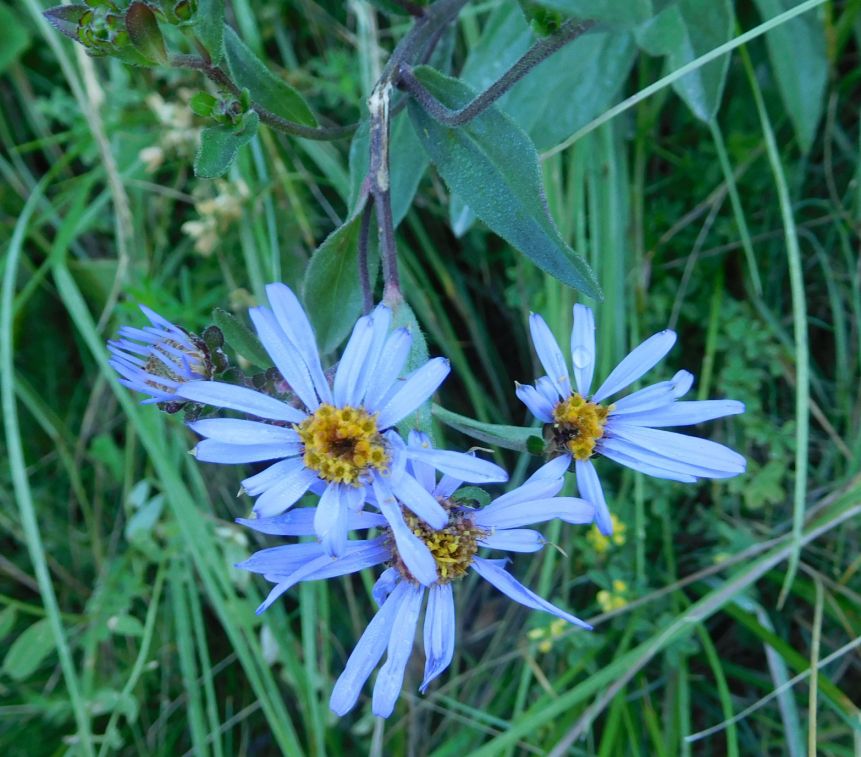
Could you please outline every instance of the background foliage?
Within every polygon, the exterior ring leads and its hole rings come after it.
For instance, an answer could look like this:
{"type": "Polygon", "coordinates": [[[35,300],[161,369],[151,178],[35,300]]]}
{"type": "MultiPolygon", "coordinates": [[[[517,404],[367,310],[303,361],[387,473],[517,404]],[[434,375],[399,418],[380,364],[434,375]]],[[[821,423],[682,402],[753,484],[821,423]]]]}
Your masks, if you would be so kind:
{"type": "MultiPolygon", "coordinates": [[[[417,654],[396,716],[375,723],[365,699],[348,718],[336,719],[326,706],[332,682],[369,617],[370,577],[300,587],[259,619],[253,612],[265,587],[231,566],[260,544],[231,521],[249,510],[248,498],[235,496],[236,472],[198,465],[185,453],[193,441],[179,420],[139,405],[111,379],[102,343],[123,323],[140,323],[137,301],[198,332],[220,306],[241,315],[272,279],[300,288],[311,253],[349,216],[357,191],[362,136],[333,143],[288,140],[261,126],[222,180],[195,179],[191,171],[202,125],[187,105],[202,83],[194,70],[134,69],[109,59],[93,59],[46,27],[38,0],[0,6],[0,238],[5,282],[0,327],[4,438],[0,471],[0,701],[0,749],[4,754],[149,753],[435,754],[800,754],[813,744],[830,756],[859,751],[861,584],[859,579],[861,312],[859,127],[861,2],[811,2],[814,9],[761,35],[764,22],[799,4],[793,0],[715,1],[709,24],[697,23],[694,0],[680,0],[655,21],[582,38],[531,72],[499,105],[536,142],[550,211],[562,236],[595,270],[606,297],[598,306],[600,374],[641,338],[670,324],[681,340],[662,368],[666,378],[682,366],[697,372],[699,397],[733,397],[747,403],[747,414],[713,425],[714,436],[746,454],[750,471],[738,479],[688,488],[607,470],[618,535],[611,543],[585,530],[558,525],[541,560],[512,566],[540,592],[597,625],[594,634],[572,633],[468,580],[458,594],[459,642],[453,668],[421,698],[417,654]],[[663,76],[723,45],[731,51],[684,78],[663,76]],[[718,732],[690,745],[683,737],[729,720],[718,732]],[[794,581],[785,579],[802,545],[794,581]],[[753,30],[745,46],[730,41],[753,30]]],[[[525,328],[528,310],[540,311],[566,340],[574,292],[551,279],[474,218],[470,182],[431,171],[409,124],[426,118],[413,107],[393,121],[395,207],[404,291],[428,339],[430,353],[450,356],[454,368],[439,397],[445,407],[495,424],[529,422],[511,389],[537,375],[525,328]]],[[[232,0],[226,19],[323,118],[344,124],[357,119],[386,54],[410,24],[365,2],[232,0]]],[[[467,5],[449,42],[451,72],[472,88],[485,88],[528,47],[532,33],[516,3],[490,0],[467,5]]],[[[331,267],[354,242],[354,224],[330,240],[331,267]]],[[[523,478],[530,458],[499,449],[498,458],[523,478]]],[[[332,348],[345,331],[321,312],[326,344],[332,348]]],[[[469,439],[439,426],[449,443],[466,448],[469,439]]],[[[311,311],[322,295],[305,289],[311,311]]],[[[558,0],[562,11],[588,4],[558,0]]]]}

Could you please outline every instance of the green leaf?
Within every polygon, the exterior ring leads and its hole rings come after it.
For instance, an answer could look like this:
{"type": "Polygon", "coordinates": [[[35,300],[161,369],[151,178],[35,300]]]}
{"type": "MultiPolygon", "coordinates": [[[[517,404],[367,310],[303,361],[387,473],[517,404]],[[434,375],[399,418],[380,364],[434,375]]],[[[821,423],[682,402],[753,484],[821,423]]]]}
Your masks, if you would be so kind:
{"type": "Polygon", "coordinates": [[[217,105],[218,101],[214,96],[206,92],[198,92],[189,99],[189,108],[197,115],[203,118],[207,118],[211,116],[214,107],[217,105]]]}
{"type": "MultiPolygon", "coordinates": [[[[601,299],[600,289],[589,265],[565,243],[548,212],[542,185],[537,153],[529,137],[508,117],[493,107],[460,128],[446,127],[433,120],[414,99],[407,108],[424,147],[451,190],[459,195],[479,219],[550,275],[596,299],[601,299]]],[[[461,108],[476,96],[471,88],[430,68],[418,66],[414,73],[433,95],[451,109],[461,108]]]]}
{"type": "Polygon", "coordinates": [[[448,410],[434,403],[432,410],[434,416],[446,425],[468,436],[481,442],[516,451],[529,451],[527,446],[532,438],[536,438],[541,442],[541,430],[536,428],[484,423],[448,410]]]}
{"type": "Polygon", "coordinates": [[[143,636],[144,631],[144,627],[139,619],[131,615],[116,615],[110,617],[107,622],[107,626],[110,632],[114,634],[119,635],[139,637],[143,636]]]}
{"type": "MultiPolygon", "coordinates": [[[[675,70],[728,41],[732,35],[734,16],[731,0],[679,0],[670,5],[637,31],[637,43],[651,55],[665,55],[670,70],[675,70]]],[[[710,122],[718,110],[729,64],[729,56],[726,55],[701,67],[673,83],[673,87],[695,115],[705,122],[710,122]]]]}
{"type": "Polygon", "coordinates": [[[164,502],[164,495],[158,494],[135,511],[128,520],[124,533],[126,539],[129,543],[136,544],[146,543],[151,538],[151,534],[162,513],[164,502]]]}
{"type": "MultiPolygon", "coordinates": [[[[406,215],[411,205],[419,184],[428,166],[427,156],[408,117],[404,115],[395,117],[391,124],[389,151],[390,159],[390,175],[392,214],[395,227],[397,227],[406,215]]],[[[369,124],[365,119],[354,135],[350,148],[349,160],[351,193],[349,206],[354,209],[361,193],[362,184],[368,172],[369,156],[369,124]]]]}
{"type": "Polygon", "coordinates": [[[12,631],[17,615],[16,609],[12,604],[0,611],[0,642],[12,631]]]}
{"type": "Polygon", "coordinates": [[[80,43],[78,32],[78,25],[83,15],[90,10],[86,5],[60,5],[44,11],[43,15],[54,28],[65,36],[74,41],[80,43]]]}
{"type": "Polygon", "coordinates": [[[239,149],[250,141],[256,134],[259,124],[259,117],[256,112],[250,111],[244,114],[237,127],[222,125],[202,129],[200,145],[195,158],[194,169],[196,176],[203,178],[214,178],[220,176],[226,172],[234,160],[239,149]]]}
{"type": "MultiPolygon", "coordinates": [[[[779,25],[765,35],[766,46],[779,91],[797,136],[802,152],[807,153],[812,145],[822,113],[824,91],[827,85],[828,67],[824,24],[820,13],[808,12],[779,25]]],[[[796,2],[788,0],[754,0],[762,18],[766,21],[795,6],[796,2]]]]}
{"type": "Polygon", "coordinates": [[[558,11],[569,17],[584,20],[593,20],[617,28],[631,28],[650,18],[653,13],[652,0],[536,0],[536,3],[544,7],[558,11]]]}
{"type": "Polygon", "coordinates": [[[156,61],[162,64],[167,62],[167,55],[163,38],[154,13],[147,4],[140,2],[132,2],[126,11],[125,22],[130,41],[141,55],[151,61],[156,61]]]}
{"type": "MultiPolygon", "coordinates": [[[[393,308],[392,329],[407,328],[411,334],[412,340],[406,367],[406,373],[410,373],[428,362],[429,356],[426,340],[412,308],[403,300],[393,308]]],[[[412,428],[419,430],[427,434],[432,438],[432,422],[430,402],[426,402],[414,412],[403,419],[397,426],[405,437],[412,428]]]]}
{"type": "Polygon", "coordinates": [[[30,35],[27,26],[21,23],[17,16],[5,6],[0,5],[0,74],[11,65],[30,44],[30,35]]]}
{"type": "Polygon", "coordinates": [[[197,11],[192,22],[195,35],[208,53],[214,65],[219,65],[224,55],[224,0],[198,0],[197,11]]]}
{"type": "Polygon", "coordinates": [[[36,671],[47,656],[53,652],[55,648],[53,636],[48,618],[42,618],[31,625],[16,638],[7,652],[3,662],[3,672],[10,676],[14,681],[23,681],[36,671]]]}
{"type": "MultiPolygon", "coordinates": [[[[498,101],[496,106],[513,118],[530,135],[539,151],[554,147],[607,109],[617,98],[635,60],[636,46],[631,34],[592,32],[576,39],[545,60],[498,101]]],[[[471,49],[462,71],[462,80],[479,90],[485,89],[524,53],[533,42],[533,36],[522,16],[513,4],[507,3],[497,7],[485,25],[482,37],[471,49]]]]}
{"type": "MultiPolygon", "coordinates": [[[[313,254],[306,271],[303,284],[303,298],[306,309],[313,324],[321,353],[326,353],[335,349],[351,331],[353,325],[362,312],[363,296],[361,285],[358,255],[358,245],[361,223],[361,208],[353,217],[329,235],[313,254]]],[[[371,282],[375,280],[376,264],[376,247],[369,244],[369,274],[371,282]]]]}
{"type": "Polygon", "coordinates": [[[241,320],[232,314],[217,307],[213,312],[213,319],[217,327],[222,331],[226,343],[239,354],[259,368],[267,368],[272,365],[272,361],[263,347],[258,338],[241,320]]]}
{"type": "Polygon", "coordinates": [[[250,92],[253,100],[266,109],[285,119],[312,127],[317,125],[316,119],[302,96],[286,82],[272,73],[241,40],[233,29],[226,26],[224,30],[224,39],[226,58],[231,75],[240,88],[247,88],[250,92]]]}

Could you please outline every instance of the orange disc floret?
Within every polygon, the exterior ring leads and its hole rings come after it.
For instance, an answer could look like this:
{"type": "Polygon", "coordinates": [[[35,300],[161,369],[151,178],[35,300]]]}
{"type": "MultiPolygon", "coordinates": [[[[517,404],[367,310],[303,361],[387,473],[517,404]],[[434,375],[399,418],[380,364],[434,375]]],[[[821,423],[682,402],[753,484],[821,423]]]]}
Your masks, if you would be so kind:
{"type": "Polygon", "coordinates": [[[607,417],[612,406],[605,406],[588,401],[578,393],[572,393],[567,399],[558,403],[553,412],[553,434],[556,444],[567,451],[577,460],[586,460],[593,454],[596,442],[603,436],[607,417]]]}
{"type": "Polygon", "coordinates": [[[304,465],[317,472],[321,479],[333,483],[359,484],[360,476],[369,469],[384,471],[388,468],[389,457],[384,440],[377,427],[376,416],[361,408],[347,406],[339,408],[328,404],[322,404],[316,411],[295,427],[304,446],[304,465]]]}

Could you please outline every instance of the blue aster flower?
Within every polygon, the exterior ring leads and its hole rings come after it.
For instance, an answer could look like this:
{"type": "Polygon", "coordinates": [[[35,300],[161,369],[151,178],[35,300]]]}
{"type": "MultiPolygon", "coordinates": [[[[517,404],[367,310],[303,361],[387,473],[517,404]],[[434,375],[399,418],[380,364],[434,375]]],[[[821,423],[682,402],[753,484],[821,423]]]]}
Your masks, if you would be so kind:
{"type": "Polygon", "coordinates": [[[660,430],[664,427],[686,426],[744,412],[744,404],[734,400],[678,401],[692,386],[694,375],[682,369],[670,380],[657,383],[610,403],[606,401],[639,379],[667,354],[676,341],[676,334],[669,329],[653,335],[629,353],[615,368],[595,392],[590,395],[595,365],[594,315],[590,308],[577,304],[573,310],[574,319],[571,337],[571,353],[575,391],[571,385],[566,360],[545,321],[537,314],[530,314],[530,329],[536,353],[547,374],[531,385],[516,385],[516,395],[537,418],[547,425],[553,453],[573,462],[581,494],[596,505],[596,523],[604,535],[612,534],[612,522],[601,484],[591,458],[597,453],[632,469],[655,477],[691,483],[700,478],[722,479],[738,475],[745,470],[746,462],[742,456],[725,446],[711,441],[675,432],[660,430]]]}
{"type": "Polygon", "coordinates": [[[406,472],[404,454],[430,457],[439,470],[462,476],[473,484],[508,480],[505,471],[495,464],[463,453],[408,451],[393,427],[427,400],[450,371],[447,359],[434,358],[405,378],[400,378],[410,350],[411,334],[404,327],[390,331],[392,312],[382,305],[356,323],[330,385],[321,364],[312,327],[294,292],[280,283],[266,287],[271,308],[255,307],[249,313],[262,343],[295,397],[287,402],[246,387],[212,381],[187,383],[177,389],[177,395],[191,401],[239,411],[260,420],[218,417],[190,423],[191,428],[205,438],[194,449],[199,461],[231,464],[278,461],[242,482],[245,491],[256,498],[254,513],[260,517],[274,516],[292,506],[309,490],[321,495],[314,512],[314,529],[327,555],[339,555],[346,549],[349,513],[361,510],[374,487],[407,499],[414,514],[433,527],[441,527],[447,522],[447,511],[406,472]]]}
{"type": "MultiPolygon", "coordinates": [[[[413,431],[407,447],[425,452],[408,460],[406,466],[421,488],[443,506],[448,520],[442,528],[432,528],[411,514],[408,501],[377,490],[377,497],[383,503],[384,515],[363,512],[351,513],[350,528],[382,528],[382,534],[374,539],[350,541],[341,557],[333,559],[316,543],[302,543],[261,550],[239,566],[261,574],[276,585],[258,611],[263,611],[282,593],[299,582],[349,574],[374,565],[389,564],[374,586],[373,595],[380,607],[352,652],[331,694],[330,708],[341,716],[354,707],[365,683],[385,652],[387,656],[374,685],[372,706],[374,714],[387,718],[392,712],[402,687],[405,668],[410,656],[423,603],[427,596],[423,631],[426,660],[421,692],[451,664],[455,640],[453,584],[472,570],[510,598],[530,608],[545,611],[585,629],[591,628],[587,623],[548,602],[518,582],[504,567],[506,560],[478,557],[479,548],[519,552],[537,552],[546,543],[539,531],[522,527],[558,518],[573,524],[592,523],[595,507],[584,499],[556,496],[563,485],[566,463],[560,458],[547,463],[519,487],[476,510],[464,505],[456,496],[462,481],[447,473],[440,477],[422,455],[432,448],[427,436],[413,431]],[[400,518],[394,518],[384,511],[388,505],[400,509],[400,518]],[[430,572],[432,580],[416,575],[416,569],[430,572]]],[[[307,511],[297,510],[277,517],[239,521],[252,528],[269,534],[296,535],[312,533],[312,519],[307,511]]]]}
{"type": "Polygon", "coordinates": [[[108,342],[108,349],[111,354],[109,363],[120,376],[120,383],[135,391],[149,396],[142,403],[165,403],[170,406],[166,409],[176,409],[184,403],[177,400],[176,391],[185,382],[208,379],[211,375],[209,350],[202,339],[171,323],[146,306],[140,304],[140,308],[152,324],[144,328],[122,327],[118,333],[119,339],[108,342]]]}

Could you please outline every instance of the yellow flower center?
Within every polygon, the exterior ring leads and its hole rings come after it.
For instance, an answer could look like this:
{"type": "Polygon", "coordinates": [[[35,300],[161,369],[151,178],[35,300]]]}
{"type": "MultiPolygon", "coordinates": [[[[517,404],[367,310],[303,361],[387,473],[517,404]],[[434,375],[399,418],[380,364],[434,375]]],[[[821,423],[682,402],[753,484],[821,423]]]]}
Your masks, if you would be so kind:
{"type": "Polygon", "coordinates": [[[359,486],[361,475],[370,469],[387,470],[390,459],[384,441],[377,427],[376,417],[362,408],[347,406],[339,408],[323,403],[316,411],[295,427],[304,446],[304,464],[315,472],[325,481],[359,486]]]}
{"type": "Polygon", "coordinates": [[[607,417],[613,406],[604,406],[588,401],[578,393],[573,393],[567,399],[559,402],[553,412],[552,436],[557,449],[569,452],[578,460],[586,460],[593,454],[596,442],[603,436],[607,417]]]}
{"type": "MultiPolygon", "coordinates": [[[[478,542],[488,531],[476,526],[469,514],[459,510],[447,501],[440,502],[449,512],[449,521],[447,526],[439,530],[435,530],[408,510],[403,509],[404,519],[410,529],[428,548],[435,560],[438,574],[438,583],[449,583],[464,576],[478,551],[478,542]]],[[[407,580],[415,581],[397,551],[393,535],[389,534],[389,543],[393,556],[393,564],[407,580]]]]}

